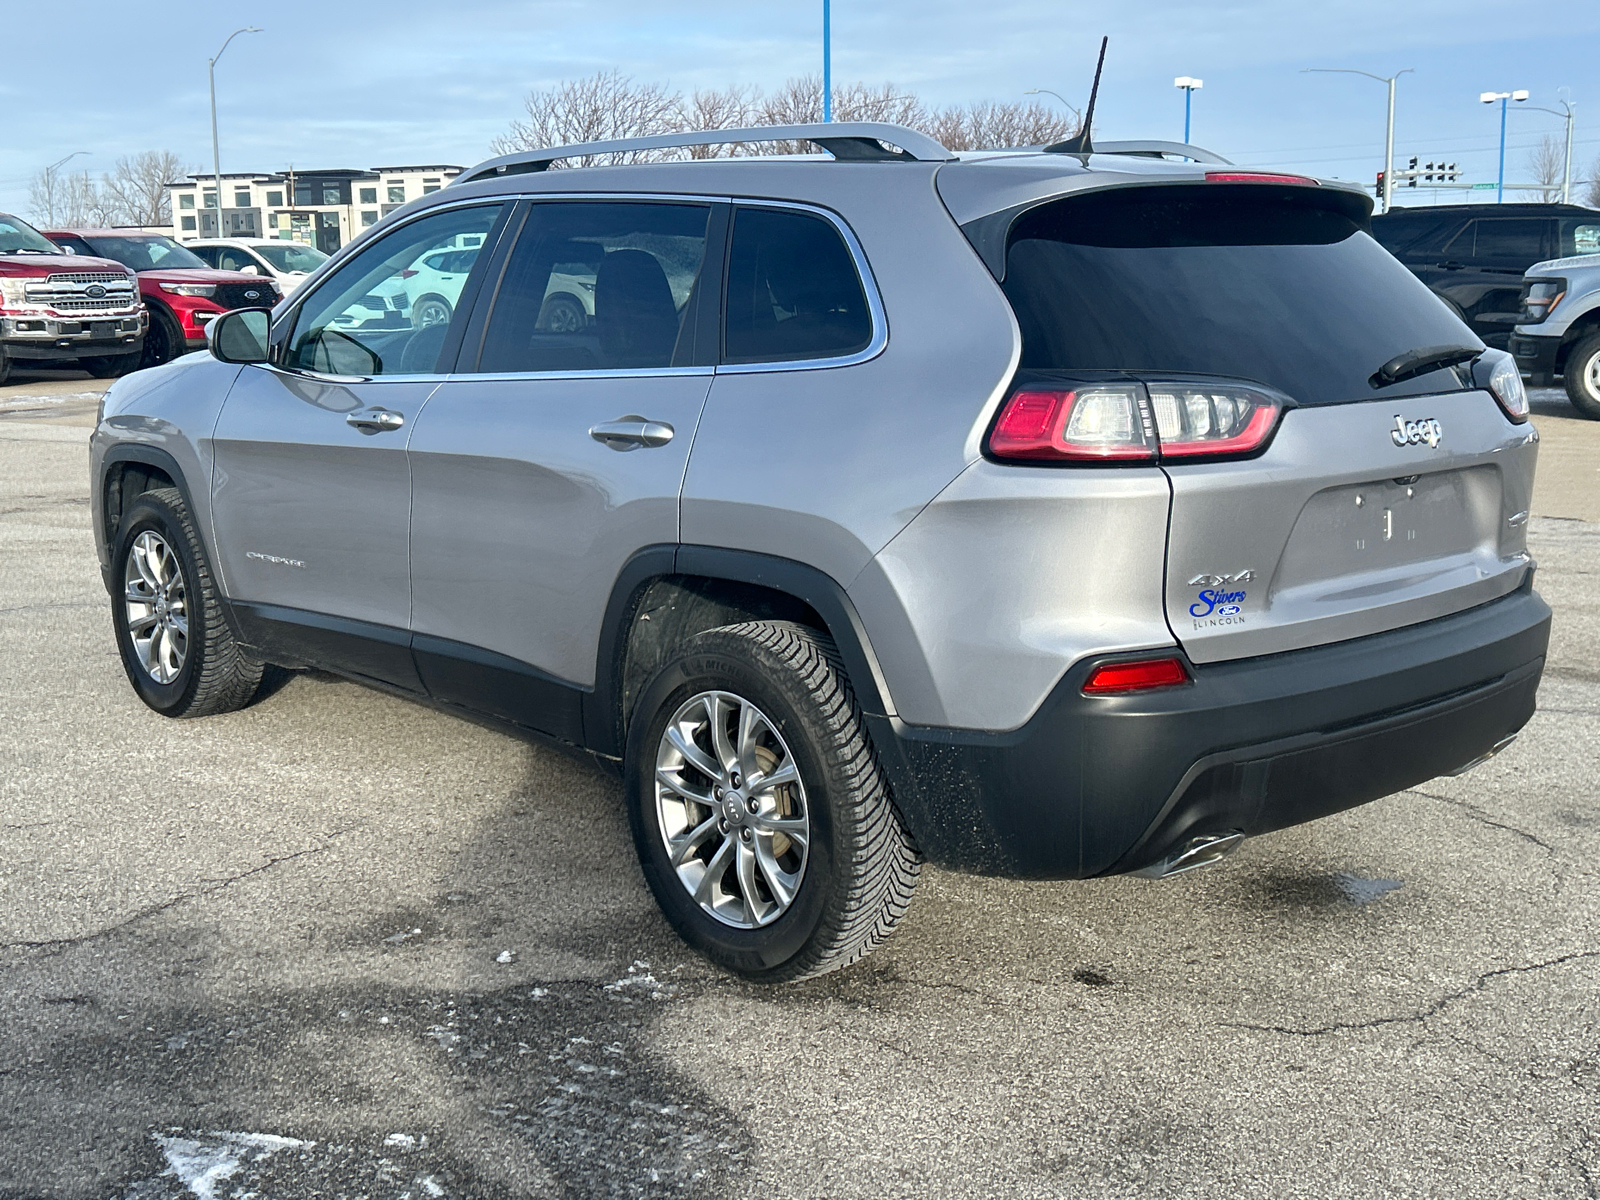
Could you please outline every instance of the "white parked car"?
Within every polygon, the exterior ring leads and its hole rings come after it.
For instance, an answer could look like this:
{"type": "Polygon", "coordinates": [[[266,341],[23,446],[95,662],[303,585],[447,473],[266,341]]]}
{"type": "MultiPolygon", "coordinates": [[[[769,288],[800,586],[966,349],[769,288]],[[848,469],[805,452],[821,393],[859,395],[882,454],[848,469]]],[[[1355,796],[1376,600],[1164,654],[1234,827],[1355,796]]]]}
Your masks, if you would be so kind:
{"type": "Polygon", "coordinates": [[[213,267],[261,275],[275,280],[284,295],[288,295],[329,257],[320,250],[296,241],[273,239],[230,238],[226,239],[206,239],[182,244],[213,267]]]}

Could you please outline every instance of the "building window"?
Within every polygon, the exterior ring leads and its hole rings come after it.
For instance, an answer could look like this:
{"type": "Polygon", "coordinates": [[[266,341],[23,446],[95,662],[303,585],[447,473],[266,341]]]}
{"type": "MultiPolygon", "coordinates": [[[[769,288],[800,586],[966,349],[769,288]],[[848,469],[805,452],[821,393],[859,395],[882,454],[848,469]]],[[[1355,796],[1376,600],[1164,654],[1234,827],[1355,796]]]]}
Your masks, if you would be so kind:
{"type": "Polygon", "coordinates": [[[278,191],[269,191],[266,193],[267,199],[267,205],[273,207],[281,207],[284,202],[284,192],[280,190],[278,191]]]}
{"type": "Polygon", "coordinates": [[[276,212],[267,214],[268,227],[274,229],[279,228],[279,216],[276,212]]]}
{"type": "Polygon", "coordinates": [[[365,204],[373,204],[377,203],[377,191],[376,187],[362,187],[359,192],[359,202],[365,204]]]}
{"type": "Polygon", "coordinates": [[[251,206],[251,193],[247,190],[236,190],[235,195],[235,206],[239,208],[247,208],[251,206]]]}
{"type": "Polygon", "coordinates": [[[436,192],[441,189],[439,184],[424,184],[422,191],[424,195],[436,192]]]}
{"type": "Polygon", "coordinates": [[[427,178],[425,176],[422,182],[425,184],[439,184],[441,181],[439,177],[427,178]]]}
{"type": "Polygon", "coordinates": [[[341,203],[340,194],[340,189],[338,184],[324,184],[322,191],[322,203],[325,205],[336,205],[341,203]]]}
{"type": "Polygon", "coordinates": [[[181,194],[179,197],[179,205],[180,209],[184,209],[193,210],[195,206],[195,198],[193,194],[181,194]]]}
{"type": "Polygon", "coordinates": [[[203,207],[214,210],[217,206],[217,195],[215,191],[208,191],[203,194],[203,207]]]}
{"type": "Polygon", "coordinates": [[[378,219],[378,212],[375,210],[364,210],[361,214],[361,223],[363,227],[375,224],[378,219]]]}
{"type": "Polygon", "coordinates": [[[403,204],[405,201],[405,189],[403,183],[398,185],[392,183],[387,186],[387,194],[389,203],[394,204],[403,204]]]}
{"type": "Polygon", "coordinates": [[[196,228],[196,220],[195,216],[189,215],[181,216],[181,229],[185,231],[194,231],[196,228]]]}

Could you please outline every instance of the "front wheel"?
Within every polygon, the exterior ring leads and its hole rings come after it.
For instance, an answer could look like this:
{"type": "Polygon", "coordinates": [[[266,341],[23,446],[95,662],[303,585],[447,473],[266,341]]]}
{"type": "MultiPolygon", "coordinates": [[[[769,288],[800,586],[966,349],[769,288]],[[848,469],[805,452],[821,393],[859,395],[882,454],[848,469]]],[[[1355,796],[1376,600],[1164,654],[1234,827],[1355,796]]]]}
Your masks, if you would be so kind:
{"type": "Polygon", "coordinates": [[[87,358],[80,360],[80,364],[93,378],[102,379],[121,377],[138,368],[141,356],[140,351],[121,355],[87,358]]]}
{"type": "Polygon", "coordinates": [[[137,366],[142,369],[158,366],[176,357],[184,351],[185,343],[182,332],[175,319],[162,308],[152,305],[150,309],[150,320],[137,366]]]}
{"type": "Polygon", "coordinates": [[[452,309],[448,302],[438,297],[425,297],[411,306],[411,317],[413,328],[418,329],[447,325],[451,319],[452,309]]]}
{"type": "Polygon", "coordinates": [[[1573,347],[1566,360],[1563,371],[1565,387],[1571,404],[1587,418],[1600,420],[1600,334],[1593,334],[1573,347]]]}
{"type": "Polygon", "coordinates": [[[852,691],[830,640],[812,629],[785,622],[751,622],[707,631],[693,638],[653,681],[641,699],[628,735],[627,782],[630,819],[644,874],[665,915],[685,941],[722,967],[759,982],[793,982],[846,966],[867,954],[887,937],[908,907],[920,864],[876,764],[852,691]]]}
{"type": "Polygon", "coordinates": [[[113,563],[120,590],[113,603],[114,630],[125,672],[138,695],[153,710],[168,717],[196,717],[242,709],[252,700],[261,684],[265,666],[243,655],[224,619],[214,581],[181,493],[173,487],[140,494],[125,513],[116,540],[113,563]]]}

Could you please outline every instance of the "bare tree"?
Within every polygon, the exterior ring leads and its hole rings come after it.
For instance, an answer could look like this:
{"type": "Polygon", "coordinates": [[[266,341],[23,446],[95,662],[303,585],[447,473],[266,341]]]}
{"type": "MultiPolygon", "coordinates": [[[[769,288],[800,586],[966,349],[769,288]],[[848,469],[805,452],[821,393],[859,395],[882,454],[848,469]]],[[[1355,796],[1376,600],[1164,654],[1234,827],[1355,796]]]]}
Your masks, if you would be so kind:
{"type": "Polygon", "coordinates": [[[1592,164],[1588,173],[1590,178],[1587,183],[1587,189],[1584,195],[1584,201],[1589,207],[1600,208],[1600,156],[1597,156],[1592,164]]]}
{"type": "MultiPolygon", "coordinates": [[[[722,90],[703,90],[695,92],[682,113],[682,128],[690,130],[734,129],[758,124],[761,120],[758,107],[759,93],[752,87],[733,86],[722,90]]],[[[730,145],[726,146],[700,146],[688,148],[690,158],[701,159],[737,154],[742,147],[730,145]]]]}
{"type": "Polygon", "coordinates": [[[1551,203],[1559,202],[1561,198],[1561,185],[1564,169],[1564,147],[1556,137],[1547,134],[1542,137],[1540,142],[1530,153],[1526,161],[1532,181],[1542,186],[1535,190],[1523,191],[1522,196],[1536,202],[1551,203]]]}
{"type": "Polygon", "coordinates": [[[1080,113],[1069,108],[1067,115],[1041,103],[1005,103],[981,102],[972,105],[947,108],[936,113],[925,130],[951,150],[999,149],[1046,145],[1062,140],[1076,133],[1080,124],[1080,113]]]}
{"type": "Polygon", "coordinates": [[[172,221],[170,196],[166,185],[180,178],[185,172],[179,156],[170,151],[147,150],[138,154],[119,158],[113,171],[102,178],[102,190],[111,197],[120,223],[150,226],[169,226],[172,221]]]}
{"type": "MultiPolygon", "coordinates": [[[[640,84],[614,70],[580,80],[565,81],[548,90],[530,93],[525,102],[527,120],[513,122],[510,133],[490,144],[497,154],[569,144],[659,135],[682,128],[682,95],[657,84],[640,84]]],[[[646,161],[657,156],[645,151],[618,155],[585,157],[562,165],[594,166],[603,158],[616,162],[646,161]]]]}

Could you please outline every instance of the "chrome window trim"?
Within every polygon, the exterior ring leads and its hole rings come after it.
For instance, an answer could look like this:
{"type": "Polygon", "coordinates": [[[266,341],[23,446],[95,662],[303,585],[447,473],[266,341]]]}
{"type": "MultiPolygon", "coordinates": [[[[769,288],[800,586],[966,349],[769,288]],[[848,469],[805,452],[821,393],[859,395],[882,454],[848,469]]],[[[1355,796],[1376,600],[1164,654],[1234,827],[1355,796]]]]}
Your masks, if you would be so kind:
{"type": "MultiPolygon", "coordinates": [[[[846,221],[835,211],[806,202],[723,195],[639,192],[567,192],[519,191],[429,205],[384,229],[382,221],[361,232],[345,249],[372,241],[414,221],[439,212],[468,207],[531,201],[674,202],[772,208],[804,212],[828,220],[846,243],[867,300],[872,329],[872,337],[865,349],[846,356],[688,367],[605,369],[590,371],[513,372],[373,376],[363,381],[456,382],[471,380],[550,380],[588,378],[640,378],[688,375],[743,374],[832,369],[860,364],[879,356],[888,343],[888,321],[876,280],[860,242],[846,221]]],[[[314,275],[301,285],[290,309],[272,323],[275,335],[279,321],[291,321],[323,281],[314,275]]],[[[292,370],[269,363],[273,370],[306,378],[318,378],[312,373],[292,370]]],[[[317,270],[331,276],[340,257],[332,257],[317,270]]]]}

